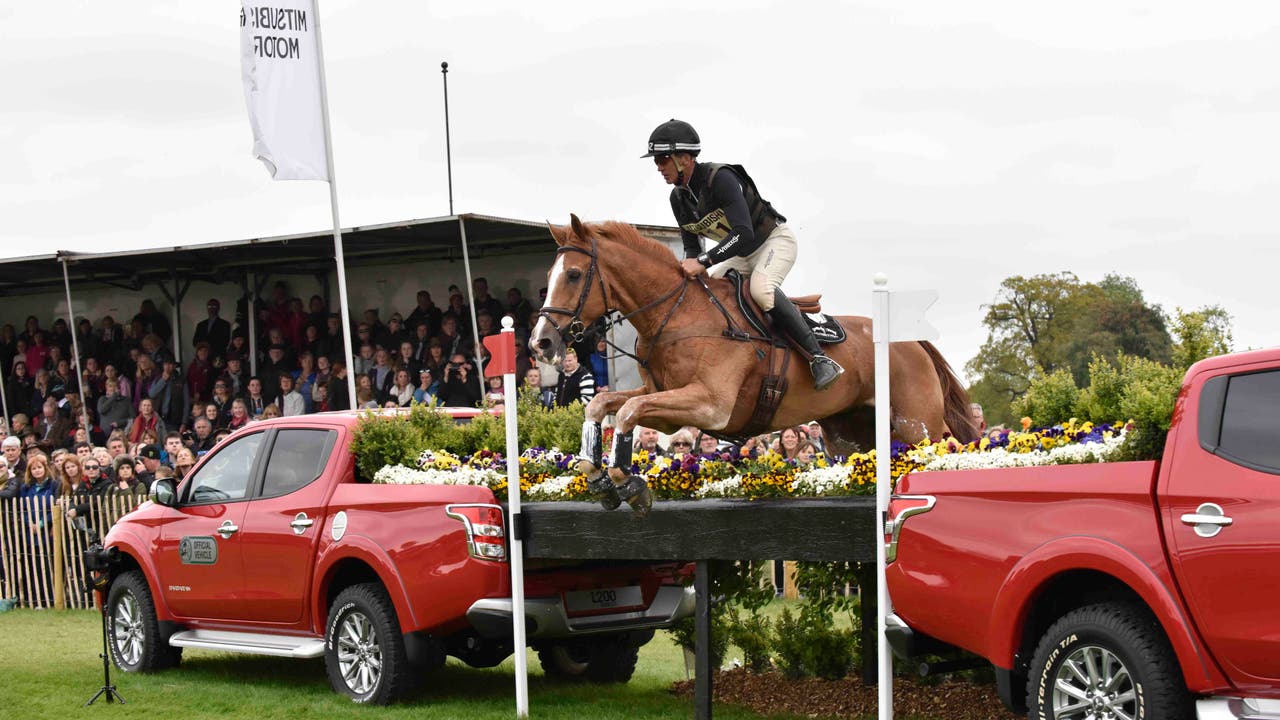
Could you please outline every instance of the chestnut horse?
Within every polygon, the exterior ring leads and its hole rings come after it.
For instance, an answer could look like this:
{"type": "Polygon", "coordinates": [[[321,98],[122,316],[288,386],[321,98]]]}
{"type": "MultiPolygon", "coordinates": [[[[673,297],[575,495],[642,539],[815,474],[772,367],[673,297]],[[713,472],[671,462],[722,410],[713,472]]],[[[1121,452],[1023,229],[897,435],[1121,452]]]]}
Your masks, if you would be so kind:
{"type": "MultiPolygon", "coordinates": [[[[740,434],[746,427],[767,370],[758,349],[768,352],[767,342],[736,340],[725,336],[726,318],[710,299],[712,292],[740,327],[746,326],[728,280],[707,278],[706,285],[686,278],[673,251],[623,223],[584,224],[574,215],[569,226],[550,228],[558,246],[558,257],[549,272],[547,297],[529,342],[533,355],[551,363],[563,353],[566,333],[576,341],[597,318],[619,313],[634,326],[639,338],[636,351],[641,366],[642,388],[597,394],[586,407],[581,466],[606,507],[616,507],[623,498],[640,512],[647,512],[650,500],[642,479],[627,476],[631,452],[630,436],[637,424],[670,433],[687,424],[726,438],[740,434]],[[601,476],[600,424],[608,414],[616,415],[614,451],[610,471],[613,488],[601,476]]],[[[835,318],[846,329],[847,340],[824,349],[847,370],[834,385],[822,392],[815,391],[807,366],[796,352],[786,375],[789,387],[767,429],[776,430],[817,419],[823,427],[829,451],[841,454],[874,446],[874,363],[870,318],[843,316],[835,318]]],[[[929,342],[897,342],[890,345],[892,438],[909,444],[950,433],[964,443],[978,435],[969,418],[969,402],[961,383],[939,352],[929,342]]]]}

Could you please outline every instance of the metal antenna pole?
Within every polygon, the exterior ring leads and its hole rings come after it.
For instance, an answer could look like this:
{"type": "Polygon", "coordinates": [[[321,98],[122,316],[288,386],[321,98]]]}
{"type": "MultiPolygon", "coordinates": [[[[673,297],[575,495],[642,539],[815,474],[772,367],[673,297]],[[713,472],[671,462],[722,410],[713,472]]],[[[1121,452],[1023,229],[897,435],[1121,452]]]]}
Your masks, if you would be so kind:
{"type": "Polygon", "coordinates": [[[454,212],[451,161],[451,155],[450,132],[448,102],[448,88],[447,84],[448,62],[446,61],[441,63],[442,78],[443,82],[446,140],[447,175],[448,179],[449,205],[449,212],[452,216],[454,212]]]}

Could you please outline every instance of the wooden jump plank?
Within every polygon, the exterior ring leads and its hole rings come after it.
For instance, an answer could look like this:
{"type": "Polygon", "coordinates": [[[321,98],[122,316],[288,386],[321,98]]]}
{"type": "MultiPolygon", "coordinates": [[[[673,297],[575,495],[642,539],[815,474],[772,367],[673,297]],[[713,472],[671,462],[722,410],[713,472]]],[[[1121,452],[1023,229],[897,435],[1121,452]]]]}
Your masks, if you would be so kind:
{"type": "Polygon", "coordinates": [[[765,500],[719,499],[656,502],[647,517],[638,517],[625,507],[607,512],[597,504],[581,502],[532,502],[521,505],[527,533],[524,543],[525,557],[546,559],[691,560],[750,560],[771,559],[869,562],[875,559],[875,499],[870,496],[765,500]]]}

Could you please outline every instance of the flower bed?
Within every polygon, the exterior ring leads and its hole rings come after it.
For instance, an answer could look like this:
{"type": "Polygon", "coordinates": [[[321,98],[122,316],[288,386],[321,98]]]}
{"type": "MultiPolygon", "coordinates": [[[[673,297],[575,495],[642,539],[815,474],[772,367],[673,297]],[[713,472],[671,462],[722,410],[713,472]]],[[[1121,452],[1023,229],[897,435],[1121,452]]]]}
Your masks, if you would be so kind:
{"type": "MultiPolygon", "coordinates": [[[[655,499],[757,498],[869,495],[875,494],[876,451],[843,457],[826,458],[823,454],[805,466],[771,451],[755,458],[714,457],[652,458],[644,450],[636,451],[631,471],[647,479],[655,499]]],[[[894,442],[890,476],[895,480],[909,472],[1103,462],[1114,457],[1127,435],[1122,427],[1072,421],[1050,427],[993,433],[965,446],[952,438],[910,446],[894,442]]],[[[383,466],[372,478],[377,483],[484,485],[500,496],[508,489],[505,456],[488,448],[463,457],[438,448],[419,451],[414,468],[400,464],[383,466]]],[[[558,450],[534,447],[524,451],[519,459],[522,496],[527,500],[591,500],[584,477],[576,472],[574,456],[558,450]]],[[[372,419],[368,422],[396,422],[396,419],[372,419]]]]}

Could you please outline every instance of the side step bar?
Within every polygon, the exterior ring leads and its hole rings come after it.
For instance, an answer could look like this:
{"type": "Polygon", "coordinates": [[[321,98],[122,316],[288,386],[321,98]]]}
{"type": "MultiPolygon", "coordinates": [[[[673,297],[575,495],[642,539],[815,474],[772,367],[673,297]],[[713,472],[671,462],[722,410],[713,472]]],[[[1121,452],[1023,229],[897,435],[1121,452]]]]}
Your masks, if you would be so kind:
{"type": "Polygon", "coordinates": [[[1211,697],[1197,701],[1196,707],[1198,720],[1280,720],[1280,700],[1268,699],[1211,697]]]}
{"type": "Polygon", "coordinates": [[[175,633],[169,638],[169,645],[177,647],[187,647],[241,653],[297,658],[315,658],[323,656],[325,651],[325,641],[321,638],[222,631],[202,630],[188,630],[175,633]]]}

